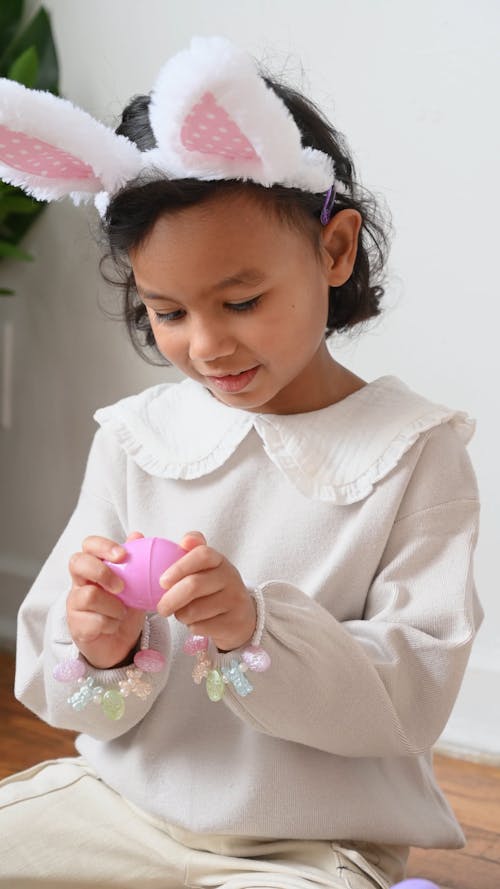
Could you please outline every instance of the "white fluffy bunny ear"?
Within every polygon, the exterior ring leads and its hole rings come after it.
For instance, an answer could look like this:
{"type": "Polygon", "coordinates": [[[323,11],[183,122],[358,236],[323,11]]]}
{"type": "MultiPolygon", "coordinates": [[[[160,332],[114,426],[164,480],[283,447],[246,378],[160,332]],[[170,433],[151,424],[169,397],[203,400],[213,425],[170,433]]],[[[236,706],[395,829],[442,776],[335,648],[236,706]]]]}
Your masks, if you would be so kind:
{"type": "Polygon", "coordinates": [[[152,93],[149,116],[158,147],[144,154],[147,163],[159,167],[169,175],[179,178],[192,177],[203,179],[250,179],[266,186],[278,183],[320,193],[331,187],[334,177],[333,161],[325,153],[302,147],[300,131],[284,103],[263,81],[251,56],[222,37],[194,37],[189,48],[176,54],[162,68],[152,93]]]}
{"type": "Polygon", "coordinates": [[[113,131],[70,102],[46,92],[28,89],[19,83],[1,78],[0,83],[0,178],[12,185],[18,186],[37,199],[51,201],[70,194],[75,204],[93,197],[100,192],[115,193],[125,182],[138,174],[142,166],[142,153],[125,137],[116,135],[113,131]]]}

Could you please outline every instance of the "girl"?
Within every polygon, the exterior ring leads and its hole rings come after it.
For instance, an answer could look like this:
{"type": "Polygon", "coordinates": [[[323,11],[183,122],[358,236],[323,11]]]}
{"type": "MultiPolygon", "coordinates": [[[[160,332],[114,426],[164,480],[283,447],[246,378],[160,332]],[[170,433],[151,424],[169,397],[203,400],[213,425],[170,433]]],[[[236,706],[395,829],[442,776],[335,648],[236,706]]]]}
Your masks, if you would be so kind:
{"type": "Polygon", "coordinates": [[[476,479],[466,450],[475,422],[464,413],[427,400],[394,375],[366,381],[339,363],[327,347],[327,336],[378,315],[384,288],[374,283],[383,266],[387,236],[372,200],[363,198],[345,142],[309,100],[258,71],[251,58],[221,38],[199,38],[165,65],[151,95],[131,101],[115,134],[63,100],[2,84],[2,176],[42,198],[95,196],[112,260],[122,276],[124,316],[136,348],[153,350],[187,377],[179,384],[161,384],[98,411],[95,436],[76,510],[20,609],[16,697],[50,724],[78,731],[76,758],[48,762],[6,780],[0,788],[3,879],[6,885],[194,887],[387,888],[404,877],[409,846],[460,848],[465,838],[433,776],[431,748],[447,723],[483,613],[476,594],[472,568],[479,509],[476,479]],[[164,593],[154,614],[127,606],[117,596],[123,584],[108,564],[125,559],[122,542],[143,536],[164,536],[179,542],[187,552],[161,576],[164,593]]]}

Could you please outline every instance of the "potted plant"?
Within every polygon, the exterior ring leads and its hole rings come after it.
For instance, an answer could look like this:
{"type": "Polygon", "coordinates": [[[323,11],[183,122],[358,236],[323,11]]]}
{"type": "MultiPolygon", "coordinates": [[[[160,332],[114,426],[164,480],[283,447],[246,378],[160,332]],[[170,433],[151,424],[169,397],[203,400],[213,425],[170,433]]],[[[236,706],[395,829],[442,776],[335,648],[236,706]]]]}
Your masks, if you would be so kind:
{"type": "MultiPolygon", "coordinates": [[[[59,78],[58,62],[48,13],[42,6],[23,28],[22,24],[24,0],[0,0],[0,77],[14,80],[29,88],[47,91],[59,96],[58,82],[59,78]]],[[[19,245],[26,231],[46,206],[46,202],[41,202],[26,196],[19,188],[0,182],[0,259],[11,258],[22,260],[32,260],[32,256],[22,249],[19,245]]],[[[14,291],[10,288],[0,287],[0,295],[11,295],[14,291]]]]}

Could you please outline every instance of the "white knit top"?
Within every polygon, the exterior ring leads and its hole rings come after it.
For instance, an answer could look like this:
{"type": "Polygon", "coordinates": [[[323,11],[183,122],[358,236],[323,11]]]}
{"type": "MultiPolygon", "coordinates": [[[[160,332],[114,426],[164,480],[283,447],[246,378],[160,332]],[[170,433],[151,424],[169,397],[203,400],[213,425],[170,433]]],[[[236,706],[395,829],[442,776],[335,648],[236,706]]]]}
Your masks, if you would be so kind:
{"type": "MultiPolygon", "coordinates": [[[[479,508],[476,478],[466,450],[475,422],[463,412],[427,401],[394,376],[383,376],[332,406],[308,413],[284,416],[246,412],[223,405],[194,381],[156,386],[95,413],[98,424],[76,510],[20,609],[16,696],[49,723],[81,732],[76,746],[108,784],[143,808],[191,831],[270,837],[346,839],[432,847],[461,847],[465,838],[434,778],[430,749],[443,730],[460,687],[473,640],[483,616],[473,580],[473,554],[477,536],[479,508]],[[195,528],[234,563],[249,587],[261,586],[266,612],[262,645],[273,661],[267,673],[252,673],[253,693],[240,698],[229,684],[221,702],[214,704],[191,678],[192,659],[181,650],[189,631],[173,618],[152,617],[150,646],[164,652],[167,668],[151,676],[155,690],[145,701],[130,695],[123,719],[112,722],[98,706],[76,711],[67,704],[68,688],[52,679],[53,666],[73,649],[65,618],[65,601],[70,584],[67,562],[88,534],[101,534],[122,542],[130,530],[177,540],[195,528]]],[[[89,671],[100,686],[116,686],[125,670],[89,671]]]]}

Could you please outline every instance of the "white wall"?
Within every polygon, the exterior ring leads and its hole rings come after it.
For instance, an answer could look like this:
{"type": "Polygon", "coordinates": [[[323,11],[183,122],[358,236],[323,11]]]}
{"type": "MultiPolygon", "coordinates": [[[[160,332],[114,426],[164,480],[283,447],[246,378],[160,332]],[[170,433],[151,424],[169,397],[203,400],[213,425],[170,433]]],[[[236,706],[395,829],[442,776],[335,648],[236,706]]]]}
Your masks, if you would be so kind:
{"type": "MultiPolygon", "coordinates": [[[[499,133],[497,101],[500,6],[493,0],[422,0],[418,4],[396,0],[308,0],[254,0],[237,4],[228,0],[174,2],[125,0],[44,0],[51,13],[60,58],[63,94],[112,126],[129,96],[149,89],[164,59],[187,44],[192,34],[222,34],[234,40],[314,96],[349,140],[364,184],[388,201],[395,227],[385,314],[359,341],[334,343],[339,359],[368,380],[392,372],[432,399],[469,411],[479,422],[470,448],[482,494],[482,525],[475,572],[486,615],[457,705],[440,744],[450,749],[500,758],[500,616],[496,556],[500,494],[498,460],[498,277],[496,273],[499,133]]],[[[18,295],[0,305],[0,319],[14,321],[13,427],[0,433],[3,514],[0,570],[3,574],[1,633],[12,633],[16,606],[66,521],[76,497],[93,428],[92,413],[99,406],[171,376],[172,372],[147,367],[135,356],[119,326],[102,318],[96,300],[106,292],[96,270],[98,252],[87,231],[94,216],[65,202],[50,206],[26,238],[26,247],[37,255],[36,264],[2,264],[0,285],[14,284],[18,295]]]]}

